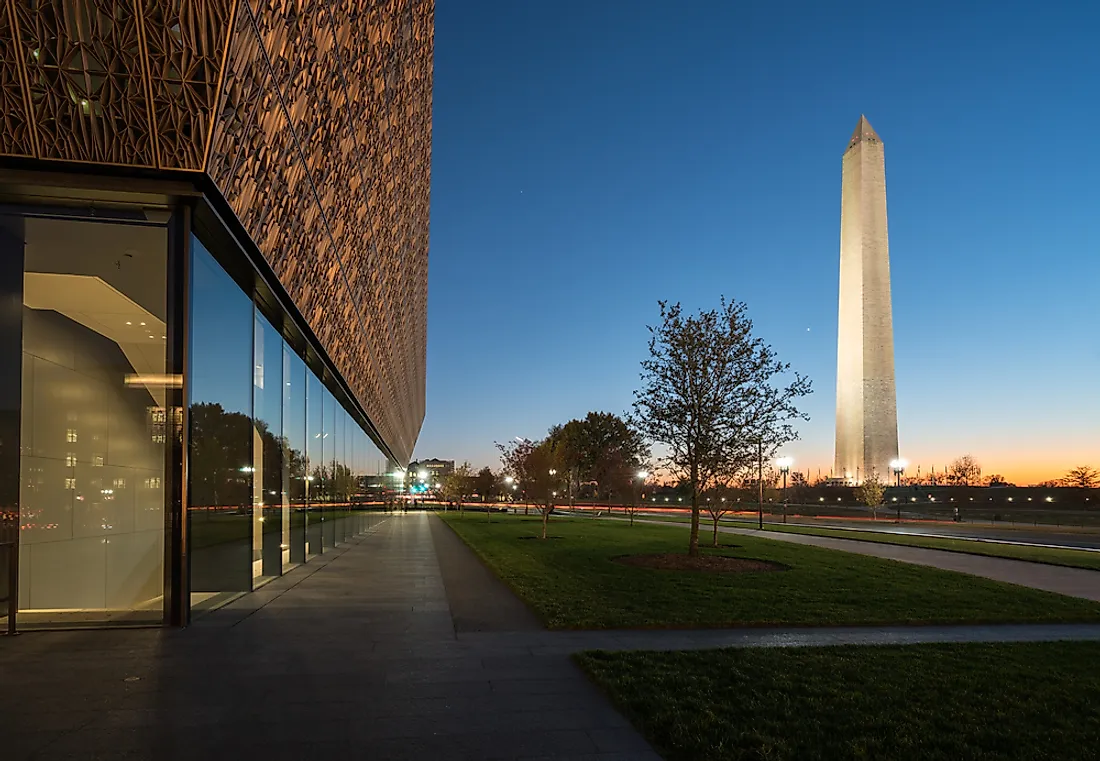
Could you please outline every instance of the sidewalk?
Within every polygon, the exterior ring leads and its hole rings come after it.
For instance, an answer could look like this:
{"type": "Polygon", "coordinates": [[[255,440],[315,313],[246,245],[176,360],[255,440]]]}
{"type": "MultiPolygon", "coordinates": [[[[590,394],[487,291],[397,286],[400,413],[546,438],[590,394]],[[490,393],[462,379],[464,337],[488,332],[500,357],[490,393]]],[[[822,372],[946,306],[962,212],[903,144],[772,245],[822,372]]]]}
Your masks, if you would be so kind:
{"type": "MultiPolygon", "coordinates": [[[[782,532],[719,526],[719,532],[759,537],[774,540],[814,546],[954,571],[1051,592],[1100,602],[1100,571],[1057,566],[1031,562],[900,545],[782,532]]],[[[688,524],[636,519],[640,522],[689,528],[688,524]]]]}
{"type": "MultiPolygon", "coordinates": [[[[0,735],[5,759],[261,759],[265,761],[333,757],[407,760],[572,759],[579,761],[660,761],[658,757],[561,651],[532,649],[523,637],[539,634],[525,608],[497,618],[481,616],[476,604],[464,603],[476,630],[496,632],[486,641],[457,639],[428,514],[395,515],[342,551],[327,555],[198,620],[190,629],[30,633],[0,641],[0,735]],[[527,633],[502,633],[518,622],[527,633]]],[[[451,563],[447,585],[461,587],[464,575],[483,587],[490,582],[462,558],[451,563]]]]}

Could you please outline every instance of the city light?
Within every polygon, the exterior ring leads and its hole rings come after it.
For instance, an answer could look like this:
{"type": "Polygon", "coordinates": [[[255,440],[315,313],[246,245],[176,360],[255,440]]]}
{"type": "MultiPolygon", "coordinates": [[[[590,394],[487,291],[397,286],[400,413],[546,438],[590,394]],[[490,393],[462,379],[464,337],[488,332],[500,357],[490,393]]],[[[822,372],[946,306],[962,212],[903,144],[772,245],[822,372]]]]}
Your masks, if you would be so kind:
{"type": "Polygon", "coordinates": [[[650,474],[646,470],[641,470],[637,472],[637,477],[643,481],[648,478],[650,474]]]}
{"type": "Polygon", "coordinates": [[[788,473],[793,463],[793,458],[787,456],[777,458],[776,464],[781,473],[788,473]]]}

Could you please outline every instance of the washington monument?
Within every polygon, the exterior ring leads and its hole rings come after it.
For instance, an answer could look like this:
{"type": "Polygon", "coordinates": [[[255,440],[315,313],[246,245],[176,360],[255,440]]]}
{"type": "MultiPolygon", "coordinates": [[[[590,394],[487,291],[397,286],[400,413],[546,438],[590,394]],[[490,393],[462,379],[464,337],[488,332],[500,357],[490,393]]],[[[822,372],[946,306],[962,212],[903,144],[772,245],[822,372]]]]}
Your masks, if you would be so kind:
{"type": "Polygon", "coordinates": [[[898,440],[884,154],[884,144],[865,117],[861,116],[842,159],[842,201],[841,216],[835,477],[859,483],[873,473],[886,483],[890,478],[890,463],[898,457],[898,440]]]}

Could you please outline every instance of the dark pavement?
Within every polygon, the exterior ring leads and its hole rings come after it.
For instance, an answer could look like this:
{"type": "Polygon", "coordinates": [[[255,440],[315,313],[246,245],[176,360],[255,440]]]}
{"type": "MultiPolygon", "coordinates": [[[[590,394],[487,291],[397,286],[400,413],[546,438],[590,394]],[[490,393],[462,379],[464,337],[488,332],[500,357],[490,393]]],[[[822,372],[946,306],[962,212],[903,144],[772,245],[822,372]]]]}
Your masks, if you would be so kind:
{"type": "Polygon", "coordinates": [[[534,650],[511,625],[533,634],[530,613],[516,611],[514,598],[474,560],[473,565],[441,534],[447,587],[455,591],[461,627],[493,633],[488,641],[468,642],[458,639],[430,526],[438,520],[417,512],[392,517],[366,535],[201,618],[189,630],[135,630],[31,633],[0,641],[0,759],[255,759],[364,758],[385,760],[575,759],[579,761],[654,761],[659,758],[563,653],[534,650]],[[504,612],[494,615],[461,592],[467,582],[481,594],[495,588],[504,612]]]}

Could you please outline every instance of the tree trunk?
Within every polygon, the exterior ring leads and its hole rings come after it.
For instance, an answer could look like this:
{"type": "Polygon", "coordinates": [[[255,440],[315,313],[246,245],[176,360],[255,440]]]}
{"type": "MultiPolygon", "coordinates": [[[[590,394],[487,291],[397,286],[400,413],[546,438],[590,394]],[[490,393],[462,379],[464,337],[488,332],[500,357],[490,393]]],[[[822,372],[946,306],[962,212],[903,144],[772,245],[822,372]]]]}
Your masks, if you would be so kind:
{"type": "Polygon", "coordinates": [[[697,484],[698,478],[698,465],[692,462],[691,473],[691,495],[692,515],[689,546],[689,556],[694,557],[699,556],[699,523],[700,519],[697,484]]]}
{"type": "Polygon", "coordinates": [[[460,517],[464,517],[464,514],[463,503],[461,499],[459,499],[457,505],[458,509],[460,513],[460,517]]]}
{"type": "Polygon", "coordinates": [[[487,518],[487,522],[491,523],[491,503],[485,502],[485,506],[487,518]]]}
{"type": "Polygon", "coordinates": [[[547,535],[547,526],[550,513],[549,502],[546,509],[543,512],[542,528],[542,532],[541,539],[546,541],[547,535]]]}
{"type": "Polygon", "coordinates": [[[713,521],[713,542],[712,546],[716,548],[719,546],[718,542],[718,538],[719,518],[714,516],[713,521]]]}

